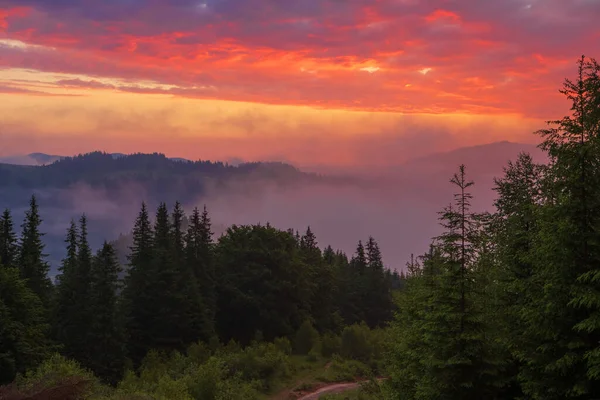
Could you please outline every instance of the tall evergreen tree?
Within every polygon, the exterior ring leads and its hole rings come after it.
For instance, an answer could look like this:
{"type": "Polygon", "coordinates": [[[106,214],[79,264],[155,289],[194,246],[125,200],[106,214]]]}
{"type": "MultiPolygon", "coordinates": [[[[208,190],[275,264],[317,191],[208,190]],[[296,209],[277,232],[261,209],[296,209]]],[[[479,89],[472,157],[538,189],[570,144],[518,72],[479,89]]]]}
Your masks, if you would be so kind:
{"type": "Polygon", "coordinates": [[[541,146],[550,155],[550,163],[545,181],[548,200],[540,214],[539,233],[534,252],[535,268],[532,280],[543,288],[540,296],[536,296],[524,313],[526,321],[525,337],[537,345],[525,353],[521,376],[523,389],[532,399],[587,399],[600,396],[600,288],[597,281],[600,276],[600,243],[599,239],[600,217],[600,67],[595,60],[581,57],[577,80],[566,80],[561,91],[572,103],[572,114],[560,120],[549,122],[550,128],[538,132],[544,140],[541,146]]]}
{"type": "Polygon", "coordinates": [[[220,278],[217,321],[220,337],[226,342],[232,338],[245,344],[253,340],[259,329],[267,340],[293,334],[308,317],[310,310],[310,293],[307,270],[301,260],[296,239],[288,233],[263,226],[238,226],[234,225],[220,238],[216,253],[218,261],[220,278]]]}
{"type": "Polygon", "coordinates": [[[215,332],[214,324],[216,312],[216,294],[214,268],[213,245],[212,240],[211,223],[205,206],[202,214],[196,207],[190,218],[187,232],[185,236],[185,261],[188,267],[193,273],[201,296],[201,300],[203,307],[203,323],[200,332],[202,336],[213,336],[215,332]]]}
{"type": "Polygon", "coordinates": [[[118,277],[121,268],[117,260],[114,248],[105,242],[93,260],[91,274],[91,281],[89,301],[90,305],[89,312],[91,317],[90,330],[88,337],[89,367],[95,374],[111,383],[116,383],[121,376],[124,367],[125,353],[123,329],[119,315],[117,292],[119,284],[118,277]]]}
{"type": "Polygon", "coordinates": [[[201,318],[199,315],[199,298],[197,290],[194,294],[193,275],[187,266],[177,265],[173,257],[174,252],[173,229],[166,204],[161,203],[157,209],[155,222],[152,257],[153,269],[156,274],[155,289],[153,293],[154,299],[158,306],[154,317],[155,321],[151,328],[153,345],[152,347],[158,349],[183,351],[188,345],[199,339],[200,335],[197,329],[200,325],[201,318]],[[189,271],[189,276],[185,273],[189,271]]]}
{"type": "Polygon", "coordinates": [[[339,328],[340,318],[335,308],[336,283],[335,278],[335,274],[332,264],[325,263],[315,235],[308,226],[306,233],[300,238],[300,255],[308,271],[311,290],[311,313],[314,320],[315,327],[321,331],[334,331],[339,328]]]}
{"type": "Polygon", "coordinates": [[[381,252],[378,244],[373,237],[369,237],[366,248],[367,252],[367,259],[366,282],[365,305],[367,309],[365,313],[366,323],[371,327],[381,326],[390,320],[392,315],[393,305],[391,294],[391,283],[389,278],[386,278],[385,269],[383,264],[381,252]]]}
{"type": "MultiPolygon", "coordinates": [[[[538,346],[537,341],[524,334],[527,329],[525,315],[539,312],[535,300],[543,295],[540,285],[535,280],[535,249],[539,233],[539,218],[541,207],[544,202],[542,183],[545,168],[541,165],[536,165],[529,154],[521,153],[515,163],[509,162],[501,179],[495,179],[495,191],[499,194],[495,204],[497,210],[491,227],[496,256],[494,270],[489,275],[495,282],[491,287],[492,291],[489,297],[493,303],[488,319],[496,324],[496,336],[508,353],[506,375],[508,382],[507,392],[503,392],[502,397],[516,398],[522,395],[518,378],[519,371],[522,367],[522,356],[538,346]]],[[[520,378],[526,381],[526,375],[520,378]]]]}
{"type": "Polygon", "coordinates": [[[158,305],[155,296],[155,291],[157,279],[157,273],[153,259],[153,241],[154,235],[146,204],[142,202],[142,207],[136,219],[133,231],[133,242],[130,255],[128,256],[129,266],[125,287],[123,291],[123,303],[125,314],[125,324],[126,328],[128,357],[133,361],[134,365],[138,365],[141,360],[154,345],[152,328],[155,323],[158,305]]]}
{"type": "Polygon", "coordinates": [[[49,327],[46,316],[46,311],[38,296],[30,290],[25,281],[19,277],[19,272],[16,268],[4,267],[0,266],[0,385],[10,383],[17,373],[22,373],[37,366],[37,364],[47,357],[52,349],[48,340],[49,327]]]}
{"type": "Polygon", "coordinates": [[[86,341],[84,337],[82,342],[82,332],[80,331],[78,309],[80,305],[78,301],[77,278],[78,261],[77,257],[78,251],[78,240],[79,236],[77,226],[73,220],[72,220],[65,239],[67,246],[67,253],[59,269],[60,273],[57,277],[56,282],[56,307],[54,313],[54,336],[63,346],[63,351],[68,357],[78,359],[81,347],[81,343],[86,341]]]}
{"type": "Polygon", "coordinates": [[[17,237],[14,230],[14,226],[10,210],[6,209],[0,218],[0,263],[6,267],[15,267],[19,249],[17,237]]]}
{"type": "Polygon", "coordinates": [[[454,206],[447,207],[441,214],[441,223],[444,228],[443,234],[436,238],[435,250],[425,261],[420,284],[413,293],[418,300],[407,303],[409,309],[413,308],[413,324],[402,343],[413,348],[401,347],[399,354],[406,354],[409,361],[404,363],[405,378],[393,373],[393,382],[411,394],[408,398],[424,398],[470,399],[493,398],[500,383],[498,375],[500,363],[487,336],[487,327],[484,321],[484,309],[481,303],[482,297],[477,287],[479,281],[476,267],[479,232],[475,217],[470,211],[470,201],[472,197],[468,190],[474,184],[466,178],[464,165],[451,181],[457,188],[454,206]]]}
{"type": "Polygon", "coordinates": [[[203,302],[203,298],[193,268],[186,260],[185,241],[187,235],[183,230],[183,222],[185,218],[184,212],[179,202],[176,202],[172,215],[173,227],[172,225],[171,261],[175,270],[174,295],[179,303],[175,308],[174,313],[180,313],[179,328],[181,336],[183,340],[184,346],[200,339],[208,340],[213,334],[213,326],[209,319],[208,312],[203,302]]]}
{"type": "Polygon", "coordinates": [[[44,247],[42,240],[43,235],[40,231],[40,226],[42,222],[36,197],[32,196],[30,202],[30,207],[25,216],[25,220],[22,226],[22,232],[20,240],[20,251],[18,257],[18,265],[20,269],[21,277],[25,279],[28,286],[35,294],[39,296],[42,303],[47,310],[50,305],[53,286],[48,276],[49,266],[45,260],[44,247]]]}

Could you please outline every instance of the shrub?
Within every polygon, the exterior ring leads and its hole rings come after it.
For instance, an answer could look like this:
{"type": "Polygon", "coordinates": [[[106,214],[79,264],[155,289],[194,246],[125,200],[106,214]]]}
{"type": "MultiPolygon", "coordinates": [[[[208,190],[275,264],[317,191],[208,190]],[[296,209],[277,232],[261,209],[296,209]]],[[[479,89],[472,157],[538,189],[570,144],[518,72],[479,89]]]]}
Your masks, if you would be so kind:
{"type": "Polygon", "coordinates": [[[54,354],[35,369],[23,375],[18,375],[15,383],[20,389],[27,390],[35,388],[39,390],[67,385],[75,385],[80,388],[85,386],[87,389],[81,393],[91,392],[94,388],[98,388],[101,385],[92,372],[80,366],[76,361],[68,359],[58,354],[54,354]],[[82,383],[87,381],[87,384],[82,383]]]}
{"type": "Polygon", "coordinates": [[[341,355],[346,358],[367,362],[370,360],[372,353],[372,347],[370,344],[370,340],[371,332],[369,328],[366,324],[362,323],[361,325],[357,324],[344,328],[341,339],[341,355]]]}
{"type": "Polygon", "coordinates": [[[287,355],[291,355],[292,351],[292,346],[290,341],[288,338],[282,337],[284,338],[276,338],[274,342],[275,346],[282,352],[287,355]]]}
{"type": "Polygon", "coordinates": [[[296,334],[294,340],[294,350],[296,354],[303,355],[307,355],[319,340],[319,335],[317,331],[313,326],[311,322],[307,320],[301,325],[296,334]]]}
{"type": "Polygon", "coordinates": [[[353,381],[359,379],[371,378],[373,374],[370,368],[365,364],[356,360],[345,360],[335,355],[331,364],[327,370],[319,379],[325,382],[342,382],[353,381]]]}
{"type": "Polygon", "coordinates": [[[321,343],[321,354],[325,357],[329,358],[335,354],[340,354],[341,350],[341,340],[339,336],[331,334],[327,334],[322,337],[321,343]]]}
{"type": "Polygon", "coordinates": [[[189,346],[187,351],[187,355],[191,362],[198,364],[203,364],[209,359],[213,352],[210,346],[203,342],[198,342],[189,346]]]}
{"type": "Polygon", "coordinates": [[[224,359],[229,371],[229,376],[237,376],[246,381],[260,381],[262,389],[266,391],[273,387],[275,382],[290,375],[290,362],[289,357],[285,354],[275,345],[271,343],[260,343],[248,347],[241,352],[228,354],[224,359]]]}

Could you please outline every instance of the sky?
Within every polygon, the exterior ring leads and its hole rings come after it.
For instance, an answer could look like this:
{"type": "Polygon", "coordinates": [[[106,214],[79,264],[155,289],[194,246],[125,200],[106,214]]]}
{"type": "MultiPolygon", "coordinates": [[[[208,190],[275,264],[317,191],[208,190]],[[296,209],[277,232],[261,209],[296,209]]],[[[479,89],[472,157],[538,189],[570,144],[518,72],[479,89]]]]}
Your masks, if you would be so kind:
{"type": "Polygon", "coordinates": [[[532,143],[537,139],[531,132],[544,127],[544,121],[568,114],[569,105],[558,92],[564,78],[576,74],[576,62],[581,55],[596,57],[600,52],[600,0],[107,0],[0,0],[0,155],[42,152],[65,155],[96,150],[115,152],[156,152],[193,159],[281,160],[300,165],[392,165],[410,157],[453,148],[503,140],[532,143]]]}

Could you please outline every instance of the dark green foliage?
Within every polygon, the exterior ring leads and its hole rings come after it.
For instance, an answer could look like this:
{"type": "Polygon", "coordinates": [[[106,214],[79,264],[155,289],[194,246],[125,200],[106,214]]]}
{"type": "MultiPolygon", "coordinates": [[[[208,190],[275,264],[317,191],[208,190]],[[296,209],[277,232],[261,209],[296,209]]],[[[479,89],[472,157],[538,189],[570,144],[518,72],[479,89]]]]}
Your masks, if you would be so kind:
{"type": "Polygon", "coordinates": [[[386,272],[383,264],[381,252],[377,243],[371,236],[366,245],[368,262],[365,275],[366,287],[365,302],[364,306],[366,307],[365,320],[370,327],[374,327],[381,326],[391,320],[393,305],[391,293],[391,280],[386,277],[386,272]]]}
{"type": "Polygon", "coordinates": [[[336,354],[340,354],[341,350],[341,340],[339,336],[330,333],[323,335],[321,342],[321,352],[324,357],[330,357],[336,354]]]}
{"type": "Polygon", "coordinates": [[[266,340],[293,334],[309,314],[310,288],[307,281],[308,277],[305,265],[301,260],[296,239],[287,232],[280,231],[274,228],[257,225],[253,226],[237,226],[233,225],[220,239],[217,248],[217,265],[219,265],[219,299],[217,319],[220,337],[226,341],[232,338],[247,344],[253,339],[258,326],[262,331],[266,340]]]}
{"type": "Polygon", "coordinates": [[[88,346],[93,343],[93,347],[87,349],[89,368],[99,377],[113,383],[118,381],[123,371],[125,356],[125,347],[122,320],[119,314],[117,292],[119,286],[118,275],[121,269],[117,261],[114,248],[106,242],[94,258],[92,263],[89,302],[90,328],[87,337],[88,346]]]}
{"type": "Polygon", "coordinates": [[[22,373],[26,370],[34,367],[48,355],[50,348],[48,339],[49,327],[46,318],[46,312],[38,296],[30,290],[25,281],[19,277],[19,271],[15,268],[7,268],[0,266],[0,384],[11,382],[15,377],[15,373],[22,373]]]}
{"type": "Polygon", "coordinates": [[[155,221],[152,260],[153,265],[152,270],[156,273],[155,280],[155,288],[153,301],[157,303],[157,308],[151,328],[152,348],[159,349],[178,349],[183,350],[186,346],[190,336],[189,327],[185,326],[188,322],[188,311],[185,296],[190,293],[181,291],[182,276],[180,268],[183,264],[177,265],[173,255],[180,252],[180,249],[175,249],[172,226],[170,222],[167,206],[163,203],[158,207],[155,221]]]}
{"type": "Polygon", "coordinates": [[[51,299],[53,286],[48,276],[49,266],[45,261],[44,246],[42,239],[43,234],[39,231],[42,220],[39,214],[39,210],[36,197],[32,196],[30,202],[30,207],[26,214],[24,223],[22,225],[22,232],[20,240],[20,251],[17,259],[21,277],[26,280],[28,286],[41,300],[44,307],[49,308],[51,299]]]}
{"type": "MultiPolygon", "coordinates": [[[[520,370],[526,372],[522,364],[523,356],[537,347],[536,341],[524,334],[527,330],[526,316],[540,311],[536,302],[542,295],[542,286],[536,283],[535,274],[536,259],[534,252],[539,232],[540,205],[543,201],[541,184],[544,170],[543,166],[534,164],[530,154],[520,154],[516,162],[509,162],[504,177],[495,180],[498,197],[495,203],[497,210],[491,228],[495,245],[496,260],[488,275],[498,283],[490,288],[492,308],[489,312],[497,314],[491,322],[496,324],[495,334],[506,351],[507,369],[507,397],[516,397],[521,394],[518,375],[520,370]]],[[[522,380],[526,379],[524,374],[522,380]]]]}
{"type": "Polygon", "coordinates": [[[600,341],[600,292],[597,281],[600,259],[600,245],[598,233],[600,226],[600,67],[595,61],[582,58],[579,63],[579,73],[576,81],[566,80],[562,92],[572,103],[572,115],[550,122],[551,128],[537,132],[545,139],[541,147],[548,152],[551,160],[543,184],[547,200],[539,212],[539,231],[531,254],[534,261],[534,271],[530,280],[535,287],[543,284],[543,289],[533,293],[532,300],[524,310],[525,337],[536,346],[523,347],[521,378],[524,391],[534,399],[569,399],[592,398],[600,395],[600,353],[598,345],[600,341]]]}
{"type": "Polygon", "coordinates": [[[339,317],[335,305],[335,297],[337,294],[337,285],[335,273],[333,266],[325,261],[323,257],[315,236],[308,226],[306,233],[300,238],[300,253],[302,260],[308,269],[308,281],[310,284],[311,296],[310,309],[315,322],[315,327],[320,331],[334,331],[338,329],[340,324],[339,317]]]}
{"type": "Polygon", "coordinates": [[[310,321],[306,320],[300,327],[296,333],[294,337],[294,350],[296,354],[306,355],[318,344],[319,340],[319,334],[310,321]]]}
{"type": "Polygon", "coordinates": [[[499,361],[495,360],[494,347],[487,337],[488,328],[485,323],[483,298],[477,287],[479,280],[476,265],[476,252],[480,239],[480,231],[477,217],[470,212],[471,196],[467,189],[474,184],[466,179],[464,165],[451,181],[458,189],[455,198],[455,205],[447,207],[441,214],[441,223],[445,230],[437,240],[431,254],[425,259],[422,271],[414,271],[411,279],[418,280],[407,293],[415,297],[404,300],[399,307],[407,307],[403,315],[408,321],[397,319],[395,331],[402,337],[396,337],[398,342],[393,353],[398,364],[394,366],[392,383],[407,394],[407,398],[482,399],[494,395],[498,381],[499,361]]]}
{"type": "Polygon", "coordinates": [[[187,232],[185,236],[185,266],[191,270],[195,278],[203,309],[202,312],[202,325],[200,329],[203,337],[209,337],[215,334],[215,329],[214,324],[216,312],[216,295],[215,280],[214,257],[214,245],[212,240],[211,223],[205,206],[201,215],[197,207],[195,208],[190,218],[187,232]]]}
{"type": "Polygon", "coordinates": [[[129,257],[129,268],[123,295],[123,302],[128,348],[128,355],[135,364],[139,363],[149,350],[153,348],[152,330],[158,306],[154,297],[156,285],[157,273],[153,259],[153,239],[154,235],[146,205],[142,203],[142,208],[135,222],[133,233],[133,243],[129,257]]]}
{"type": "Polygon", "coordinates": [[[81,304],[78,300],[78,266],[78,231],[75,222],[72,220],[66,236],[65,241],[67,245],[67,254],[59,269],[60,273],[56,279],[56,304],[54,312],[54,335],[57,341],[63,345],[65,354],[73,358],[78,358],[87,347],[84,333],[88,327],[84,327],[82,332],[78,317],[81,315],[81,304]]]}
{"type": "Polygon", "coordinates": [[[17,238],[14,230],[14,226],[10,210],[5,210],[0,218],[0,263],[5,267],[16,267],[16,262],[19,250],[17,238]]]}

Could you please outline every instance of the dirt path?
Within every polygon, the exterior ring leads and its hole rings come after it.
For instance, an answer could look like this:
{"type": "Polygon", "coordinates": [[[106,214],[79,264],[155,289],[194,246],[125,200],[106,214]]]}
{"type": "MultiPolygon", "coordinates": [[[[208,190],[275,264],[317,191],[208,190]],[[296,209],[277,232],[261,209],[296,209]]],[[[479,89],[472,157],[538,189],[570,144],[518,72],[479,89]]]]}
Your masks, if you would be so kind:
{"type": "Polygon", "coordinates": [[[321,395],[326,394],[334,394],[339,393],[358,388],[361,382],[353,382],[351,383],[342,383],[325,386],[321,388],[314,392],[304,395],[296,400],[318,400],[321,395]]]}

